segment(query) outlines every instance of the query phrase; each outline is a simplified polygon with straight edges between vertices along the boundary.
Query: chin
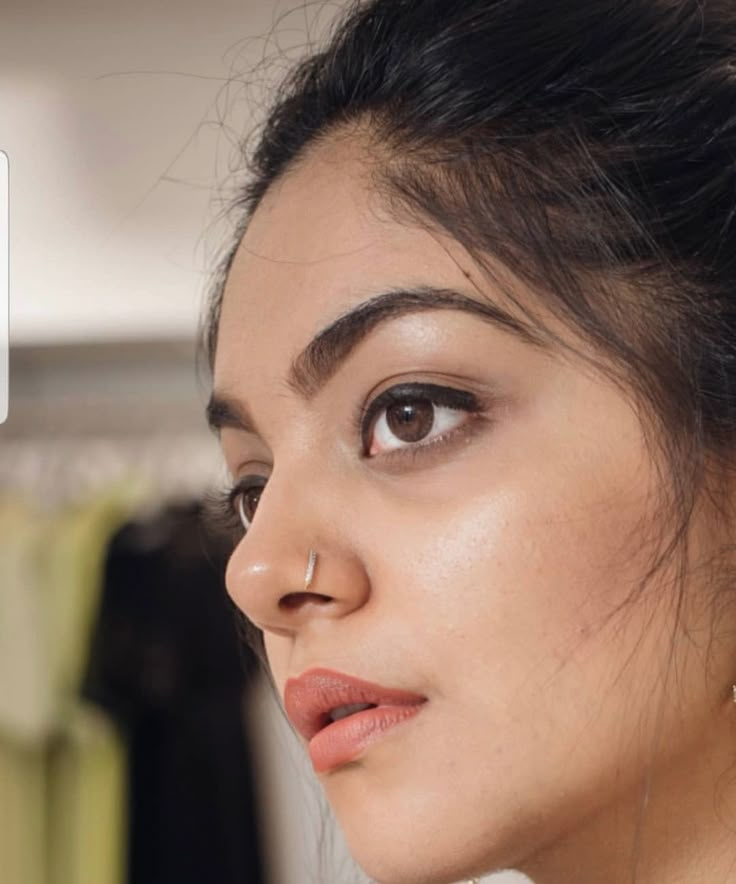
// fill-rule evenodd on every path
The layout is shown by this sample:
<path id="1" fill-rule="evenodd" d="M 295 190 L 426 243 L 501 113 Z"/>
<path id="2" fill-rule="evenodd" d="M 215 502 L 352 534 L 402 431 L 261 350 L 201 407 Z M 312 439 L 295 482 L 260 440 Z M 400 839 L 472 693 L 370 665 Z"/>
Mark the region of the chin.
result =
<path id="1" fill-rule="evenodd" d="M 412 857 L 407 850 L 407 854 L 396 862 L 385 856 L 381 857 L 372 856 L 374 862 L 368 861 L 361 862 L 359 857 L 355 857 L 358 864 L 374 884 L 455 884 L 462 881 L 467 881 L 472 876 L 466 870 L 455 867 L 439 868 L 434 865 L 428 864 L 425 858 Z"/>
<path id="2" fill-rule="evenodd" d="M 472 761 L 472 752 L 463 752 L 462 763 L 441 753 L 404 752 L 403 744 L 385 744 L 353 763 L 322 778 L 323 789 L 353 859 L 376 884 L 451 884 L 519 865 L 539 838 L 549 834 L 537 810 L 521 797 L 530 791 L 522 779 L 509 783 L 500 769 L 484 769 Z"/>
<path id="3" fill-rule="evenodd" d="M 503 864 L 509 852 L 490 838 L 477 832 L 469 837 L 463 832 L 452 830 L 452 825 L 445 825 L 438 815 L 430 814 L 429 818 L 393 813 L 389 809 L 380 814 L 369 812 L 351 813 L 346 823 L 338 814 L 338 822 L 343 832 L 351 855 L 368 877 L 377 884 L 453 884 L 509 867 L 510 863 Z"/>

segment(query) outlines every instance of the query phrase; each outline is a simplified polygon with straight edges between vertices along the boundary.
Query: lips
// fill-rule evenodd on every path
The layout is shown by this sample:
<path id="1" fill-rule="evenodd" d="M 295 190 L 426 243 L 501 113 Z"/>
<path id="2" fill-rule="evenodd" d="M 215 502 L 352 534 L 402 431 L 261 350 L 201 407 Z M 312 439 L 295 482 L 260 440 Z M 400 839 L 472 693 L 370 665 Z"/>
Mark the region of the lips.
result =
<path id="1" fill-rule="evenodd" d="M 285 688 L 284 703 L 288 717 L 309 745 L 309 753 L 315 770 L 319 772 L 331 769 L 352 760 L 387 731 L 418 713 L 426 700 L 424 696 L 393 688 L 384 687 L 339 672 L 318 668 L 309 670 L 297 678 L 287 680 Z M 337 718 L 333 722 L 333 712 Z"/>

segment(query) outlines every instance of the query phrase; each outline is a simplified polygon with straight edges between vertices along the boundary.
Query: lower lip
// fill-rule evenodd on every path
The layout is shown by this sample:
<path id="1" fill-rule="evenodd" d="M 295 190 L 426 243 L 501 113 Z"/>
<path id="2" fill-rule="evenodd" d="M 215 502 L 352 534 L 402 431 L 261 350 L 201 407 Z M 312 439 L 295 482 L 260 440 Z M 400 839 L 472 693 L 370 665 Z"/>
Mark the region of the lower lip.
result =
<path id="1" fill-rule="evenodd" d="M 332 723 L 321 730 L 310 740 L 308 749 L 314 770 L 318 773 L 333 769 L 353 760 L 365 749 L 394 727 L 415 716 L 421 710 L 423 703 L 413 705 L 382 705 L 356 713 Z"/>

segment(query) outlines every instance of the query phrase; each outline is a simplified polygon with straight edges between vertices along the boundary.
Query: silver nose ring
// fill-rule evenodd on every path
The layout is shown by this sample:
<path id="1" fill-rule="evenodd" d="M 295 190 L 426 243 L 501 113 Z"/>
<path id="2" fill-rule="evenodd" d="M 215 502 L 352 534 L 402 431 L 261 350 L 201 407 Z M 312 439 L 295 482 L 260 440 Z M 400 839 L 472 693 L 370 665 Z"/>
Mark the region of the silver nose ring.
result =
<path id="1" fill-rule="evenodd" d="M 314 550 L 310 549 L 308 562 L 304 584 L 304 591 L 308 590 L 311 584 L 313 578 L 317 555 L 317 554 Z"/>

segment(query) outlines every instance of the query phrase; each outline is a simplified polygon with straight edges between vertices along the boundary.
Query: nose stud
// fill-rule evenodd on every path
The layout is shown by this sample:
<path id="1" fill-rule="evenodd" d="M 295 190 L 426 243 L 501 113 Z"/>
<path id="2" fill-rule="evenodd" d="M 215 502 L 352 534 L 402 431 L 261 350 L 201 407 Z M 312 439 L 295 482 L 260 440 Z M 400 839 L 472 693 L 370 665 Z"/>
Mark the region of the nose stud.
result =
<path id="1" fill-rule="evenodd" d="M 317 555 L 317 554 L 314 550 L 310 549 L 307 568 L 305 576 L 304 587 L 305 593 L 309 588 L 313 578 Z"/>

